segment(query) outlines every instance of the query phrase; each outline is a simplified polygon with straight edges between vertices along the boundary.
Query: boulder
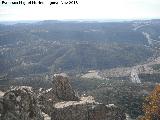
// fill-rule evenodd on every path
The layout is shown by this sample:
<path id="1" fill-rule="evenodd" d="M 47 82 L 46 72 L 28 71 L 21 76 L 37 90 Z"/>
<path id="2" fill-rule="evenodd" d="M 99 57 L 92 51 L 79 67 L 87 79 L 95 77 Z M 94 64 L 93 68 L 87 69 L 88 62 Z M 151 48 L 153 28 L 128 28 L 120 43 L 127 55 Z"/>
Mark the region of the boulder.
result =
<path id="1" fill-rule="evenodd" d="M 33 92 L 31 87 L 21 86 L 19 87 L 15 87 L 10 90 L 4 94 L 2 103 L 3 107 L 1 117 L 2 120 L 44 120 L 44 118 L 40 109 L 38 106 L 37 101 L 36 95 Z"/>

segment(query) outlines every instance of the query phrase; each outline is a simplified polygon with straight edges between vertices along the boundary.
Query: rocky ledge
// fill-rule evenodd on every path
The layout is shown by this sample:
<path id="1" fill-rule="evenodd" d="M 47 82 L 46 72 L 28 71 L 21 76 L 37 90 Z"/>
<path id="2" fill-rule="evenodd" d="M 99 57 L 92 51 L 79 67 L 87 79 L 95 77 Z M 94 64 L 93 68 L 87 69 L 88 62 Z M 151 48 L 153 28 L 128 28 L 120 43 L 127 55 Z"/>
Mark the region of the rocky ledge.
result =
<path id="1" fill-rule="evenodd" d="M 38 106 L 38 102 L 36 96 L 33 92 L 31 87 L 21 86 L 19 87 L 13 87 L 8 91 L 6 92 L 1 100 L 1 107 L 2 105 L 1 112 L 1 120 L 44 120 L 44 117 L 42 116 L 40 108 Z"/>
<path id="2" fill-rule="evenodd" d="M 0 91 L 0 120 L 125 120 L 125 114 L 117 107 L 113 105 L 105 105 L 101 103 L 96 102 L 92 96 L 84 97 L 79 97 L 76 95 L 74 90 L 73 90 L 71 85 L 67 76 L 57 75 L 53 77 L 53 87 L 49 89 L 45 90 L 41 89 L 37 91 L 32 91 L 34 90 L 30 87 L 25 86 L 13 87 L 9 90 L 4 93 Z"/>
<path id="3" fill-rule="evenodd" d="M 92 96 L 87 96 L 89 97 L 83 97 L 79 100 L 81 101 L 74 101 L 60 102 L 55 104 L 55 108 L 51 116 L 51 120 L 123 120 L 125 119 L 125 115 L 124 114 L 120 109 L 113 105 L 109 106 L 109 105 L 107 106 L 103 104 L 96 102 Z"/>

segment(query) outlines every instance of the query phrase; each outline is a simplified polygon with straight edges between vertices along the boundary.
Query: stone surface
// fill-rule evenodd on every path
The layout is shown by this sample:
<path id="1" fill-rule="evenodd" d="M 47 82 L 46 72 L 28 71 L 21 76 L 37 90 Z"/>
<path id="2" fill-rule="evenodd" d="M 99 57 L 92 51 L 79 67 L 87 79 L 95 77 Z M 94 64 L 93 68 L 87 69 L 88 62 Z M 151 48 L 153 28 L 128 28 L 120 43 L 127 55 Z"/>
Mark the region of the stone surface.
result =
<path id="1" fill-rule="evenodd" d="M 51 120 L 125 120 L 125 115 L 121 110 L 114 106 L 108 107 L 103 104 L 98 103 L 93 101 L 88 102 L 84 102 L 82 101 L 80 102 L 75 104 L 75 103 L 72 104 L 64 103 L 63 102 L 63 107 L 62 107 L 61 103 L 57 103 L 56 106 L 56 110 L 55 108 L 51 116 Z M 64 105 L 64 104 L 68 104 L 66 105 Z M 58 106 L 59 105 L 61 106 Z"/>
<path id="2" fill-rule="evenodd" d="M 0 120 L 1 120 L 1 116 L 3 112 L 3 97 L 5 93 L 1 91 L 0 92 Z"/>
<path id="3" fill-rule="evenodd" d="M 0 98 L 2 98 L 4 96 L 5 92 L 0 91 Z"/>
<path id="4" fill-rule="evenodd" d="M 53 81 L 54 87 L 53 85 L 54 90 L 54 94 L 56 95 L 58 99 L 66 101 L 74 101 L 78 100 L 78 98 L 75 94 L 75 92 L 72 88 L 69 81 L 68 77 L 66 77 L 61 75 L 57 75 L 53 77 L 54 80 Z"/>
<path id="5" fill-rule="evenodd" d="M 57 103 L 61 101 L 70 101 L 68 100 L 73 101 L 78 100 L 78 97 L 76 96 L 74 91 L 71 86 L 67 75 L 61 74 L 55 74 L 53 78 L 53 87 L 46 90 L 40 89 L 39 88 L 38 99 L 40 107 L 41 108 L 43 112 L 48 113 L 46 114 L 51 115 L 52 112 L 54 108 L 53 104 Z"/>
<path id="6" fill-rule="evenodd" d="M 44 118 L 40 109 L 38 106 L 36 96 L 33 92 L 31 87 L 22 86 L 20 87 L 15 87 L 10 90 L 4 94 L 2 103 L 1 103 L 3 107 L 1 113 L 1 120 L 43 120 Z"/>
<path id="7" fill-rule="evenodd" d="M 96 102 L 95 102 L 94 98 L 91 96 L 87 96 L 89 97 L 81 97 L 79 101 L 67 101 L 59 102 L 54 105 L 55 108 L 63 108 L 73 105 L 80 105 L 85 104 L 83 105 L 93 103 L 98 103 Z"/>
<path id="8" fill-rule="evenodd" d="M 54 93 L 60 101 L 59 102 L 55 102 L 53 107 L 51 116 L 51 120 L 123 120 L 125 119 L 125 115 L 120 109 L 113 105 L 109 105 L 107 106 L 103 104 L 96 102 L 92 96 L 78 98 L 75 94 L 75 93 L 71 86 L 67 77 L 59 75 L 56 75 L 54 78 Z"/>
<path id="9" fill-rule="evenodd" d="M 53 104 L 59 101 L 60 101 L 54 93 L 52 88 L 46 90 L 42 90 L 40 89 L 37 96 L 39 104 L 40 107 L 43 112 L 49 114 L 47 115 L 51 115 L 51 113 L 53 109 Z"/>
<path id="10" fill-rule="evenodd" d="M 54 82 L 53 87 L 46 90 L 41 88 L 39 90 L 33 91 L 31 87 L 22 86 L 16 87 L 12 87 L 11 89 L 4 93 L 1 92 L 0 101 L 0 120 L 125 120 L 125 115 L 119 108 L 112 104 L 108 105 L 106 105 L 96 102 L 92 96 L 82 97 L 77 97 L 74 90 L 72 88 L 70 84 L 69 80 L 67 76 L 57 75 L 55 76 L 54 77 Z"/>
<path id="11" fill-rule="evenodd" d="M 46 115 L 43 111 L 42 114 L 44 116 L 44 120 L 51 120 L 51 118 L 47 113 Z"/>

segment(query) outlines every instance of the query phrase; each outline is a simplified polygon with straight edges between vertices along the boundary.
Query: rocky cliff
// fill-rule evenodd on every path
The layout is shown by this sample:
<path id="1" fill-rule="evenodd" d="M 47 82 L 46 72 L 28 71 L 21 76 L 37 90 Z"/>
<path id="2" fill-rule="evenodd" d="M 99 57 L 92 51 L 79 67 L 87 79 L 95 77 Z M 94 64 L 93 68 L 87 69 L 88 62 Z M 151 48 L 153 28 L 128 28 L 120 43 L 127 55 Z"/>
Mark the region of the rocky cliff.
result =
<path id="1" fill-rule="evenodd" d="M 58 98 L 65 101 L 70 101 L 68 100 L 73 101 L 78 100 L 78 97 L 76 95 L 74 90 L 73 90 L 71 85 L 67 76 L 57 75 L 56 75 L 52 78 L 54 79 L 53 82 L 54 93 L 57 97 Z"/>
<path id="2" fill-rule="evenodd" d="M 57 97 L 61 100 L 60 102 L 56 102 L 53 106 L 54 108 L 51 115 L 51 120 L 123 120 L 125 119 L 125 115 L 124 114 L 120 109 L 115 106 L 107 106 L 101 103 L 96 102 L 92 96 L 84 97 L 78 97 L 75 95 L 75 91 L 72 88 L 67 77 L 58 75 L 57 74 L 54 78 L 54 91 Z"/>
<path id="3" fill-rule="evenodd" d="M 51 119 L 52 120 L 123 120 L 125 119 L 125 115 L 124 114 L 120 109 L 115 106 L 107 106 L 103 104 L 96 102 L 92 96 L 87 96 L 89 97 L 82 97 L 80 101 L 76 101 L 60 102 L 55 104 L 55 108 L 52 114 Z"/>
<path id="4" fill-rule="evenodd" d="M 20 87 L 16 87 L 12 88 L 7 92 L 6 92 L 1 100 L 1 120 L 42 120 L 45 118 L 42 115 L 40 108 L 38 106 L 36 96 L 33 92 L 31 87 L 22 86 Z"/>
<path id="5" fill-rule="evenodd" d="M 17 87 L 13 87 L 5 93 L 1 94 L 0 101 L 0 120 L 124 120 L 125 118 L 125 114 L 117 107 L 113 105 L 105 105 L 101 103 L 96 102 L 92 96 L 82 97 L 78 97 L 70 84 L 68 77 L 66 77 L 59 75 L 57 75 L 53 77 L 53 87 L 44 91 L 42 88 L 37 91 L 32 91 L 34 90 L 30 87 L 22 86 Z"/>

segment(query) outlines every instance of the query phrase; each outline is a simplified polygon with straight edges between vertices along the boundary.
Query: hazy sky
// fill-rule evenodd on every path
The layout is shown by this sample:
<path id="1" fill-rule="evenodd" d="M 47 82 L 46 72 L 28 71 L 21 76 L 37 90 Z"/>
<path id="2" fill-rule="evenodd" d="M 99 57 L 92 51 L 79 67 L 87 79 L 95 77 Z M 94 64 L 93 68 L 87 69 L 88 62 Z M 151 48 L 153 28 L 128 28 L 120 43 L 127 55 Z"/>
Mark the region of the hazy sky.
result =
<path id="1" fill-rule="evenodd" d="M 8 20 L 6 21 L 13 20 L 43 20 L 52 19 L 56 20 L 69 19 L 141 19 L 160 18 L 160 0 L 77 0 L 78 2 L 78 6 L 77 4 L 67 5 L 61 4 L 61 1 L 67 1 L 69 0 L 39 0 L 45 2 L 44 3 L 43 5 L 37 5 L 39 4 L 33 5 L 28 5 L 29 0 L 22 0 L 27 4 L 25 5 L 16 5 L 10 4 L 11 1 L 20 1 L 18 0 L 3 0 L 4 1 L 8 2 L 8 4 L 3 4 L 2 6 L 2 0 L 0 1 L 0 19 L 1 21 Z M 49 5 L 49 3 L 54 1 L 58 1 L 60 3 L 57 5 Z"/>

